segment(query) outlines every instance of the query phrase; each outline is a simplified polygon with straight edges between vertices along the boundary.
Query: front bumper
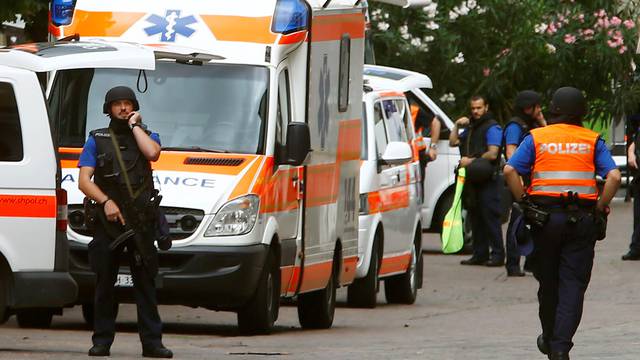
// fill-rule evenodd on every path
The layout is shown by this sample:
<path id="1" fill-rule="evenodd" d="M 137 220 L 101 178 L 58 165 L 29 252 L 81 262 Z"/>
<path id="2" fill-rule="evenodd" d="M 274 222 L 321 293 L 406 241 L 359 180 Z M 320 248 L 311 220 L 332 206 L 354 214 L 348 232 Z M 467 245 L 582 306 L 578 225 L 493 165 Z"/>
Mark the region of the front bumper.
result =
<path id="1" fill-rule="evenodd" d="M 78 292 L 78 286 L 68 272 L 16 272 L 12 274 L 13 278 L 13 287 L 9 301 L 9 306 L 14 309 L 29 308 L 57 308 L 72 304 L 76 299 Z"/>
<path id="2" fill-rule="evenodd" d="M 156 283 L 159 304 L 175 304 L 198 307 L 204 307 L 217 310 L 235 310 L 245 305 L 255 292 L 269 249 L 269 245 L 259 244 L 258 245 L 230 247 L 226 246 L 195 246 L 179 247 L 159 252 L 159 270 Z M 70 273 L 79 285 L 78 303 L 93 302 L 95 277 L 89 266 L 87 246 L 76 242 L 70 242 Z M 124 302 L 134 302 L 132 288 L 117 288 L 119 301 Z M 120 274 L 130 274 L 126 256 L 121 256 Z"/>

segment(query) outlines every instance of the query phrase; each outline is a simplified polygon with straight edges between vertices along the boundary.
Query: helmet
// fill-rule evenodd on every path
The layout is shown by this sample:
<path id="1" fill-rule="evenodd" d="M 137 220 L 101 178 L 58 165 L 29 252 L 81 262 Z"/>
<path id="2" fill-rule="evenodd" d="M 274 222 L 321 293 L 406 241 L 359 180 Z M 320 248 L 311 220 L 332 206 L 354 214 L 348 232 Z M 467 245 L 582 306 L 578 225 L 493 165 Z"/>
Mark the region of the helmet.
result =
<path id="1" fill-rule="evenodd" d="M 112 102 L 119 100 L 129 100 L 133 103 L 133 107 L 134 111 L 139 111 L 139 104 L 137 100 L 136 96 L 134 92 L 131 88 L 124 86 L 118 86 L 111 89 L 106 93 L 105 97 L 105 101 L 103 107 L 103 114 L 110 114 L 110 106 Z"/>
<path id="2" fill-rule="evenodd" d="M 526 90 L 518 93 L 515 100 L 515 107 L 521 110 L 541 104 L 542 100 L 541 96 L 537 92 L 530 90 Z"/>
<path id="3" fill-rule="evenodd" d="M 552 99 L 550 107 L 550 113 L 553 115 L 571 115 L 581 117 L 587 113 L 587 105 L 586 100 L 581 91 L 573 87 L 562 87 L 555 92 Z"/>

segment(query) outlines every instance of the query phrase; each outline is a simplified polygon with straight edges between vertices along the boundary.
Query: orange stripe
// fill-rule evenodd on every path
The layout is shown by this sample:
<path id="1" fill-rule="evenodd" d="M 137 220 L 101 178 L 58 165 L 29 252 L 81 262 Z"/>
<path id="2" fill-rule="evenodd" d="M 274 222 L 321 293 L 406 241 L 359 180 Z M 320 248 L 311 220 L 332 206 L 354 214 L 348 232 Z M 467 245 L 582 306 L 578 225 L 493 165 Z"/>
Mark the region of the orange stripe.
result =
<path id="1" fill-rule="evenodd" d="M 331 204 L 336 202 L 338 198 L 339 169 L 335 163 L 328 164 L 312 165 L 307 167 L 306 208 Z"/>
<path id="2" fill-rule="evenodd" d="M 307 37 L 307 32 L 308 31 L 305 30 L 301 31 L 281 36 L 279 42 L 278 40 L 278 44 L 283 45 L 296 44 L 305 41 Z"/>
<path id="3" fill-rule="evenodd" d="M 201 15 L 201 17 L 214 35 L 217 40 L 221 41 L 248 42 L 266 44 L 274 44 L 279 34 L 271 33 L 271 16 L 263 17 L 224 16 L 218 15 Z"/>
<path id="4" fill-rule="evenodd" d="M 293 276 L 295 272 L 296 267 L 292 266 L 286 266 L 280 268 L 281 274 L 281 284 L 280 295 L 284 295 L 288 292 L 295 292 L 295 289 L 291 290 L 290 289 L 290 285 L 292 282 Z M 297 286 L 297 281 L 296 284 Z"/>
<path id="5" fill-rule="evenodd" d="M 339 161 L 360 160 L 361 144 L 361 119 L 355 119 L 351 120 L 345 120 L 340 122 L 340 125 L 338 137 L 338 157 Z"/>
<path id="6" fill-rule="evenodd" d="M 295 266 L 291 275 L 291 279 L 288 284 L 288 288 L 287 292 L 290 293 L 296 293 L 298 289 L 298 285 L 300 277 L 301 272 L 300 270 L 300 266 Z"/>
<path id="7" fill-rule="evenodd" d="M 382 275 L 405 272 L 409 267 L 411 259 L 411 253 L 407 254 L 385 258 L 383 258 L 379 273 Z"/>
<path id="8" fill-rule="evenodd" d="M 348 34 L 351 39 L 364 38 L 365 24 L 364 14 L 360 13 L 335 15 L 318 16 L 313 18 L 311 40 L 312 42 L 340 40 L 344 34 Z"/>
<path id="9" fill-rule="evenodd" d="M 229 197 L 229 200 L 234 199 L 240 196 L 248 194 L 252 183 L 260 166 L 263 161 L 255 161 L 251 168 L 245 174 L 236 186 L 233 191 Z"/>
<path id="10" fill-rule="evenodd" d="M 326 286 L 332 272 L 333 261 L 331 260 L 326 262 L 311 264 L 304 268 L 302 284 L 301 284 L 299 292 L 306 292 L 315 290 L 322 289 Z"/>
<path id="11" fill-rule="evenodd" d="M 395 91 L 388 91 L 380 93 L 381 98 L 382 97 L 400 97 L 404 98 L 405 97 L 403 93 Z"/>
<path id="12" fill-rule="evenodd" d="M 108 37 L 120 37 L 137 22 L 145 16 L 145 13 L 121 12 L 100 12 L 88 11 L 76 9 L 74 14 L 72 23 L 68 26 L 62 27 L 65 35 L 79 34 L 83 36 Z"/>
<path id="13" fill-rule="evenodd" d="M 340 278 L 340 284 L 351 283 L 355 279 L 356 271 L 355 271 L 357 266 L 358 258 L 357 256 L 352 256 L 343 259 L 343 271 Z"/>
<path id="14" fill-rule="evenodd" d="M 369 192 L 367 198 L 368 200 L 369 214 L 373 214 L 381 212 L 382 207 L 382 203 L 380 198 L 380 194 L 377 190 L 373 192 Z"/>
<path id="15" fill-rule="evenodd" d="M 0 217 L 52 218 L 56 218 L 57 206 L 55 196 L 42 196 L 20 195 L 0 195 Z"/>
<path id="16" fill-rule="evenodd" d="M 266 186 L 261 197 L 261 204 L 260 212 L 263 213 L 279 212 L 284 211 L 290 211 L 298 208 L 298 192 L 297 187 L 293 185 L 293 178 L 297 176 L 298 172 L 298 168 L 292 168 L 287 170 L 279 170 L 271 177 Z"/>

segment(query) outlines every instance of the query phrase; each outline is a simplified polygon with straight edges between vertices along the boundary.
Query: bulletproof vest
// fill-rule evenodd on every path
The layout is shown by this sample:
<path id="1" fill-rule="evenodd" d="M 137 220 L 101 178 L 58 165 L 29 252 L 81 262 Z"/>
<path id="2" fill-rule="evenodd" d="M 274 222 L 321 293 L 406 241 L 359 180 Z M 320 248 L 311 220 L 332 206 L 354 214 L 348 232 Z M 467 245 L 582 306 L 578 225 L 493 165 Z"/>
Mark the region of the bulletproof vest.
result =
<path id="1" fill-rule="evenodd" d="M 115 150 L 111 134 L 108 127 L 89 132 L 95 139 L 97 151 L 97 161 L 94 176 L 94 180 L 97 186 L 118 204 L 122 204 L 126 201 L 131 201 L 129 192 L 124 173 L 128 174 L 128 179 L 133 191 L 138 192 L 150 193 L 153 189 L 152 169 L 149 162 L 139 149 L 132 132 L 117 133 L 113 133 L 116 137 L 123 163 L 125 168 L 122 169 Z"/>
<path id="2" fill-rule="evenodd" d="M 470 125 L 467 136 L 462 142 L 460 146 L 460 152 L 462 156 L 465 156 L 478 158 L 488 150 L 486 138 L 486 133 L 490 127 L 498 123 L 490 117 L 485 116 Z"/>

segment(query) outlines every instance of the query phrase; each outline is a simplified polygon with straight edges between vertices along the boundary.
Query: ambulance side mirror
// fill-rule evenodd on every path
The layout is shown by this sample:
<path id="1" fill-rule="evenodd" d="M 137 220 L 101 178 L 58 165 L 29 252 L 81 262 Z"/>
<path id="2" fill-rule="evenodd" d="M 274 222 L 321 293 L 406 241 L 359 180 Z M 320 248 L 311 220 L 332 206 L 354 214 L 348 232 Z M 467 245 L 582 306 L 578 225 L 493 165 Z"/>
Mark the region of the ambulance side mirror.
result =
<path id="1" fill-rule="evenodd" d="M 302 165 L 311 149 L 310 140 L 310 130 L 308 124 L 300 122 L 293 122 L 288 124 L 287 130 L 286 149 L 286 155 L 283 162 L 285 164 L 293 166 L 298 166 Z"/>
<path id="2" fill-rule="evenodd" d="M 400 165 L 405 164 L 411 161 L 413 157 L 412 148 L 408 143 L 402 142 L 392 142 L 388 143 L 385 151 L 380 160 L 381 163 L 385 165 Z"/>

